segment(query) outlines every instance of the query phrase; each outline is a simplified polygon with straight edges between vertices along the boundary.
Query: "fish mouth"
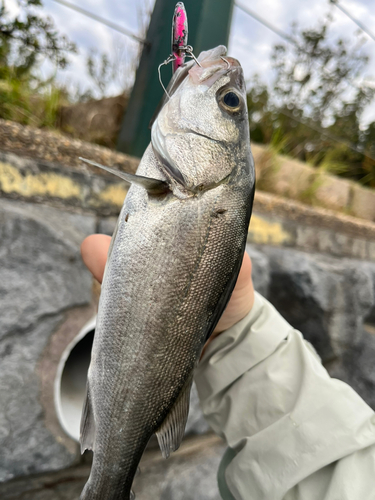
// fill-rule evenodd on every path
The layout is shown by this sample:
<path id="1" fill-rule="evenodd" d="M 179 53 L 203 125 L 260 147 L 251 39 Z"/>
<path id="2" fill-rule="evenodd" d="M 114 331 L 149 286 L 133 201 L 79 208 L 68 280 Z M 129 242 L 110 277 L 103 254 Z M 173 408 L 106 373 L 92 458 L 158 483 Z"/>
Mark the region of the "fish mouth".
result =
<path id="1" fill-rule="evenodd" d="M 201 53 L 198 58 L 198 64 L 193 65 L 191 69 L 188 72 L 191 83 L 198 85 L 203 84 L 210 86 L 220 77 L 230 73 L 237 69 L 241 68 L 239 61 L 234 58 L 225 56 L 227 51 L 225 46 L 217 46 L 219 47 Z"/>

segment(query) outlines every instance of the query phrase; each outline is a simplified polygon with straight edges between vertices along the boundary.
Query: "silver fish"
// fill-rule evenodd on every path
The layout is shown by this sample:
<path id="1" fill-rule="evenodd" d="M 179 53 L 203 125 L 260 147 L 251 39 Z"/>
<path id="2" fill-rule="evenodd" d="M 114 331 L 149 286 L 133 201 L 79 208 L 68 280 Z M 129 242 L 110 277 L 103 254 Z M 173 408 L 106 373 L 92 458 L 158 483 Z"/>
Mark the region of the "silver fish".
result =
<path id="1" fill-rule="evenodd" d="M 213 331 L 232 293 L 242 261 L 252 206 L 254 189 L 254 168 L 250 145 L 245 85 L 242 69 L 237 60 L 223 57 L 227 50 L 220 46 L 199 55 L 200 67 L 192 61 L 177 70 L 168 88 L 170 98 L 166 99 L 152 126 L 151 142 L 142 159 L 136 175 L 122 174 L 132 183 L 124 203 L 110 247 L 102 287 L 96 330 L 88 376 L 87 393 L 81 424 L 81 449 L 93 449 L 94 455 L 90 477 L 81 495 L 82 500 L 114 500 L 131 498 L 131 486 L 142 454 L 152 434 L 156 433 L 162 453 L 166 457 L 180 446 L 186 423 L 193 372 L 205 343 Z"/>

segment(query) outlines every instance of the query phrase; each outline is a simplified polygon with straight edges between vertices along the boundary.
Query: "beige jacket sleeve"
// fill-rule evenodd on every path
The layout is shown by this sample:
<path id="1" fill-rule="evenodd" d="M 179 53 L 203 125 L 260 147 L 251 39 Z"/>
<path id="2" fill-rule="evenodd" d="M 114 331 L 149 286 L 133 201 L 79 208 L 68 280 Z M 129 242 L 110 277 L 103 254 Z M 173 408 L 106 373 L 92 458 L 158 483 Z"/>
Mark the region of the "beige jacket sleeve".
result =
<path id="1" fill-rule="evenodd" d="M 329 377 L 313 347 L 286 322 L 268 301 L 256 293 L 254 307 L 247 317 L 220 335 L 210 343 L 197 369 L 195 378 L 204 414 L 214 431 L 225 439 L 229 447 L 220 466 L 219 485 L 223 500 L 375 500 L 375 413 L 347 384 Z"/>

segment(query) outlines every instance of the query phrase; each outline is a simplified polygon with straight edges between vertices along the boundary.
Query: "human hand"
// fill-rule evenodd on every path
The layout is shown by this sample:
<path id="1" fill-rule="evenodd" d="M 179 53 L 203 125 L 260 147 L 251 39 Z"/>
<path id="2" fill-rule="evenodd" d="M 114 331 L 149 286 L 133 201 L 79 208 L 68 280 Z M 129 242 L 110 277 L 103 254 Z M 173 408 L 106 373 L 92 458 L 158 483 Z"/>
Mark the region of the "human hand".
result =
<path id="1" fill-rule="evenodd" d="M 254 302 L 254 290 L 251 275 L 252 265 L 249 255 L 245 252 L 243 261 L 239 275 L 233 292 L 230 300 L 224 312 L 208 342 L 208 343 L 220 333 L 226 330 L 245 317 L 250 311 Z M 103 278 L 104 270 L 111 238 L 110 236 L 99 234 L 94 234 L 86 238 L 82 243 L 81 248 L 81 252 L 84 263 L 96 279 L 101 283 Z"/>

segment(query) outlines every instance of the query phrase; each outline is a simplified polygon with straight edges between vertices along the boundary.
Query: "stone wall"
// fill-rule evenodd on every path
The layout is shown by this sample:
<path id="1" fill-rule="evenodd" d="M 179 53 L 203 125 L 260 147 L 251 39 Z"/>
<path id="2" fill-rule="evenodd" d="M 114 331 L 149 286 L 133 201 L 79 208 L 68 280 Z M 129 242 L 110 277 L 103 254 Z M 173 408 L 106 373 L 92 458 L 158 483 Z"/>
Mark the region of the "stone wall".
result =
<path id="1" fill-rule="evenodd" d="M 77 443 L 65 434 L 56 415 L 54 396 L 54 385 L 59 361 L 66 348 L 86 323 L 95 315 L 98 288 L 80 260 L 79 245 L 85 236 L 94 232 L 111 233 L 126 191 L 125 184 L 80 163 L 76 158 L 82 154 L 98 161 L 134 171 L 137 160 L 88 144 L 0 122 L 0 232 L 0 483 L 0 499 L 77 499 L 89 472 L 90 456 L 80 457 Z M 348 382 L 375 409 L 375 325 L 375 224 L 347 215 L 258 192 L 255 199 L 253 218 L 249 228 L 248 249 L 253 261 L 253 275 L 256 288 L 274 304 L 284 317 L 313 343 L 330 373 Z M 138 500 L 159 499 L 182 499 L 219 500 L 216 482 L 216 469 L 226 446 L 212 435 L 200 411 L 197 395 L 193 389 L 186 437 L 180 451 L 165 462 L 152 441 L 142 461 L 142 472 L 134 484 Z"/>
<path id="2" fill-rule="evenodd" d="M 276 154 L 267 146 L 253 144 L 252 148 L 255 161 L 258 186 L 261 190 L 305 203 L 314 206 L 322 207 L 349 214 L 361 218 L 375 221 L 375 192 L 354 182 L 330 174 L 323 170 L 290 158 Z"/>

